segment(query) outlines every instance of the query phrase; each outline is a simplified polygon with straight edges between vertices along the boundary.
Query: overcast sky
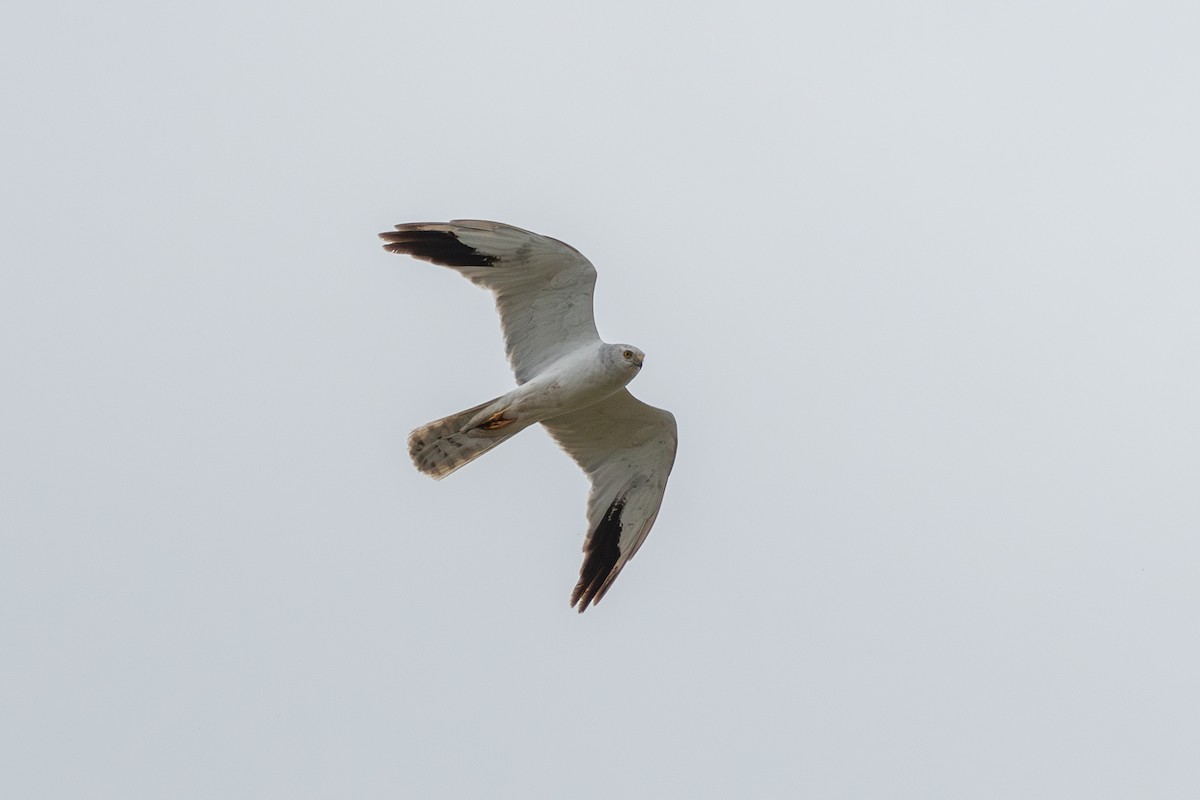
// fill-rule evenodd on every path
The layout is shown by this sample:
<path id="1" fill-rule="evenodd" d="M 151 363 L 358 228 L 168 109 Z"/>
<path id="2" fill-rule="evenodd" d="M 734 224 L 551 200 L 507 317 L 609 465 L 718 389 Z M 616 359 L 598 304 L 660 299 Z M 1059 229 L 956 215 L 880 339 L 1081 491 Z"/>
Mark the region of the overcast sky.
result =
<path id="1" fill-rule="evenodd" d="M 0 325 L 0 783 L 21 798 L 1173 798 L 1200 797 L 1200 423 L 1200 92 L 1200 10 L 1186 2 L 592 4 L 351 2 L 325 5 L 223 1 L 27 4 L 8 12 L 0 40 L 3 88 Z M 587 480 L 540 429 L 531 429 L 440 484 L 414 471 L 404 449 L 409 429 L 502 393 L 512 386 L 490 297 L 447 270 L 384 253 L 375 234 L 400 221 L 496 218 L 568 241 L 596 264 L 599 332 L 648 352 L 633 393 L 678 417 L 679 455 L 656 529 L 601 604 L 581 617 L 567 606 L 581 558 Z"/>

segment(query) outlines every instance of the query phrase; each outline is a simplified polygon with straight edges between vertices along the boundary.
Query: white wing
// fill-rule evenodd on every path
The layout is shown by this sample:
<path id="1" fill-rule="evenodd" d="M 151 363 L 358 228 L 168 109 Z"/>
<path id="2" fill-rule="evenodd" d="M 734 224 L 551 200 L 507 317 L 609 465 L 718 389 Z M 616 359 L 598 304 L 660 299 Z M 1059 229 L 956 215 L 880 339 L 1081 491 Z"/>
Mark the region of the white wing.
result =
<path id="1" fill-rule="evenodd" d="M 675 457 L 678 431 L 673 414 L 641 402 L 624 389 L 600 403 L 543 421 L 543 426 L 589 476 L 592 485 L 588 505 L 589 533 L 584 545 L 585 555 L 579 579 L 570 601 L 581 612 L 601 599 L 628 560 L 632 558 L 648 534 L 656 518 Z"/>
<path id="2" fill-rule="evenodd" d="M 455 269 L 473 282 L 492 291 L 500 314 L 508 357 L 518 383 L 522 385 L 563 354 L 599 340 L 593 317 L 593 295 L 596 277 L 595 268 L 580 252 L 560 241 L 505 224 L 475 220 L 455 220 L 448 223 L 415 223 L 395 225 L 396 231 L 381 233 L 386 249 Z"/>

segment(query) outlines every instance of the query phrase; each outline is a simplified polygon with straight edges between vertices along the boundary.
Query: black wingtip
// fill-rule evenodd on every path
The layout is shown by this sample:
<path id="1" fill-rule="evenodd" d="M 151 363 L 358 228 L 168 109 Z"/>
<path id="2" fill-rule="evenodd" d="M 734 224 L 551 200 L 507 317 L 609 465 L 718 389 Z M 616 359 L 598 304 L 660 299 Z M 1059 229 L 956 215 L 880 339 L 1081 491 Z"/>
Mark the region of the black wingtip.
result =
<path id="1" fill-rule="evenodd" d="M 397 230 L 378 234 L 386 243 L 383 248 L 391 253 L 405 254 L 443 266 L 454 267 L 488 267 L 495 263 L 497 257 L 482 253 L 465 244 L 452 231 L 438 230 L 426 230 L 401 227 Z"/>
<path id="2" fill-rule="evenodd" d="M 583 613 L 590 604 L 595 604 L 602 597 L 620 557 L 620 536 L 622 529 L 621 516 L 625 501 L 618 499 L 611 504 L 604 517 L 588 540 L 579 580 L 572 593 L 571 606 Z"/>

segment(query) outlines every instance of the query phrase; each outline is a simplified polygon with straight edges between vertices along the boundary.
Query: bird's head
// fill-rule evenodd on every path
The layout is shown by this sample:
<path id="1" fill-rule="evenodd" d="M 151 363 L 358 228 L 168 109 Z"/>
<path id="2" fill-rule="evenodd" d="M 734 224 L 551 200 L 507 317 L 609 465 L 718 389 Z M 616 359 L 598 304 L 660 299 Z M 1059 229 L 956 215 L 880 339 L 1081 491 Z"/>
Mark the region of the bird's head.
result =
<path id="1" fill-rule="evenodd" d="M 644 351 L 630 345 L 622 344 L 617 344 L 612 346 L 618 357 L 618 362 L 623 364 L 634 370 L 640 370 L 645 357 Z"/>

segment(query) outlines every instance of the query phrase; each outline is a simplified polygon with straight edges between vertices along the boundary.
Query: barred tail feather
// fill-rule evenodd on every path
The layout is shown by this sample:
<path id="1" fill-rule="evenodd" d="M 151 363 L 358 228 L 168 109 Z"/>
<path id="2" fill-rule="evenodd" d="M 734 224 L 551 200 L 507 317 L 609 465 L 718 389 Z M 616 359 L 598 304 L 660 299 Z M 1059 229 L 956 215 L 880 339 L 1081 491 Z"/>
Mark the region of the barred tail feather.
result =
<path id="1" fill-rule="evenodd" d="M 469 463 L 527 427 L 505 408 L 503 396 L 474 407 L 435 421 L 411 432 L 408 442 L 410 456 L 418 470 L 436 479 L 441 479 Z"/>

